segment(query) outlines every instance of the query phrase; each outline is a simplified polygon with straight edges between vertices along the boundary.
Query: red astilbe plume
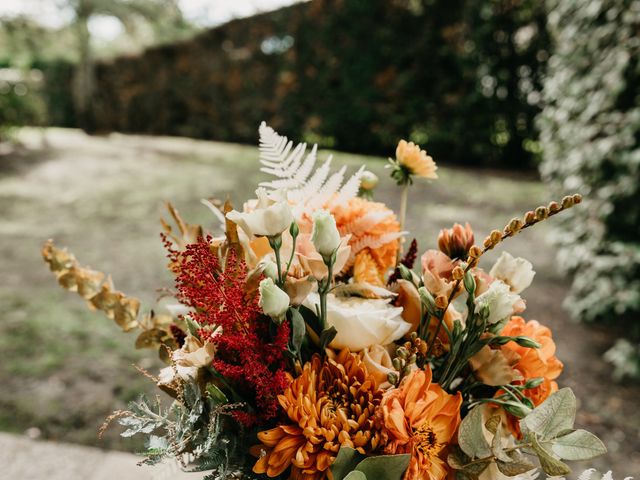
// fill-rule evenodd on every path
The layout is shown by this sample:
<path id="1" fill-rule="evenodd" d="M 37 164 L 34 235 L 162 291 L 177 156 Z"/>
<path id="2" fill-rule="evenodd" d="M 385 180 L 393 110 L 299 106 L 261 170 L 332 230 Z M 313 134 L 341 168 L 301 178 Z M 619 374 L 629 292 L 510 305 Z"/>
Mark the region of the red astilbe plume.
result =
<path id="1" fill-rule="evenodd" d="M 403 258 L 399 263 L 410 269 L 412 269 L 415 263 L 417 256 L 418 245 L 417 244 L 417 240 L 414 238 L 412 241 L 408 250 Z M 396 268 L 387 281 L 387 285 L 391 285 L 397 281 L 401 278 L 401 273 L 399 268 Z"/>
<path id="2" fill-rule="evenodd" d="M 212 366 L 247 403 L 247 411 L 234 411 L 235 418 L 247 427 L 263 423 L 277 415 L 278 410 L 277 396 L 283 392 L 289 381 L 284 353 L 289 339 L 289 326 L 287 322 L 277 327 L 260 311 L 257 294 L 247 295 L 245 289 L 247 270 L 245 263 L 239 259 L 233 249 L 229 250 L 224 268 L 215 250 L 210 245 L 210 238 L 204 239 L 200 238 L 198 242 L 187 246 L 180 252 L 169 247 L 169 257 L 173 264 L 179 301 L 195 310 L 191 316 L 202 328 L 199 334 L 205 340 L 216 345 L 216 353 Z"/>

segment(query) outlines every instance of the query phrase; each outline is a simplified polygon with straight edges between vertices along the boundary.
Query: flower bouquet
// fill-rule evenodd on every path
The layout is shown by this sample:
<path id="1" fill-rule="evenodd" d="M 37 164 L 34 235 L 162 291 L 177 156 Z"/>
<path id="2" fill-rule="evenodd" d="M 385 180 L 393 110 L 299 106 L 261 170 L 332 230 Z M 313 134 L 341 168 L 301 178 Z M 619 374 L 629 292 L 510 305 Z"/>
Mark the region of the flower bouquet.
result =
<path id="1" fill-rule="evenodd" d="M 522 316 L 526 304 L 520 296 L 535 276 L 529 261 L 503 253 L 488 271 L 480 266 L 483 254 L 526 229 L 581 202 L 578 194 L 525 213 L 476 245 L 471 227 L 457 224 L 440 232 L 436 249 L 425 250 L 418 261 L 418 241 L 404 242 L 407 191 L 415 180 L 437 178 L 435 161 L 416 145 L 401 140 L 389 165 L 391 177 L 400 186 L 401 206 L 400 216 L 371 197 L 378 178 L 361 168 L 345 182 L 345 168 L 331 172 L 331 157 L 316 168 L 316 146 L 295 145 L 263 123 L 260 128 L 260 170 L 271 177 L 239 211 L 228 202 L 202 201 L 212 210 L 212 228 L 186 223 L 169 203 L 170 221 L 162 220 L 162 236 L 175 285 L 171 293 L 176 302 L 142 314 L 139 301 L 116 290 L 110 277 L 80 265 L 74 256 L 48 242 L 42 254 L 62 286 L 81 295 L 93 309 L 101 310 L 125 331 L 137 331 L 136 348 L 156 348 L 167 365 L 156 376 L 144 371 L 173 401 L 143 398 L 109 417 L 124 427 L 123 436 L 146 436 L 146 465 L 173 458 L 193 471 L 209 471 L 208 479 L 287 478 L 305 480 L 414 480 L 532 478 L 539 469 L 554 477 L 571 472 L 565 461 L 589 459 L 607 451 L 593 434 L 574 427 L 576 400 L 570 388 L 559 389 L 556 380 L 564 367 L 556 357 L 551 330 Z"/>

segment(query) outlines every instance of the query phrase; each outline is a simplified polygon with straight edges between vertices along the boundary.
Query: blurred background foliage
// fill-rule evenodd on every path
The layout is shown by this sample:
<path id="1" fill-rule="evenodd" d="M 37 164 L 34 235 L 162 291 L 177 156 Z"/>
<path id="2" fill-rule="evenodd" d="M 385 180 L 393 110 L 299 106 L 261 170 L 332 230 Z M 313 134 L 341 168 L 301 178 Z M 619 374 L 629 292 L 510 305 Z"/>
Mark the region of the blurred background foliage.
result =
<path id="1" fill-rule="evenodd" d="M 560 247 L 559 258 L 561 266 L 574 276 L 571 293 L 564 303 L 574 317 L 587 321 L 617 328 L 622 338 L 606 356 L 615 364 L 617 376 L 640 376 L 640 148 L 638 142 L 640 134 L 640 2 L 627 0 L 571 0 L 549 0 L 549 27 L 553 40 L 553 53 L 544 85 L 545 109 L 539 118 L 540 136 L 544 160 L 541 165 L 541 174 L 560 192 L 579 191 L 586 196 L 585 208 L 574 209 L 556 236 Z"/>
<path id="2" fill-rule="evenodd" d="M 572 294 L 565 305 L 577 319 L 617 328 L 625 338 L 608 355 L 620 374 L 640 376 L 640 159 L 639 54 L 640 0 L 313 0 L 205 30 L 185 19 L 176 0 L 59 0 L 69 21 L 55 29 L 21 16 L 0 19 L 0 138 L 19 125 L 80 127 L 91 133 L 122 132 L 170 135 L 255 144 L 256 126 L 264 119 L 283 134 L 338 150 L 387 156 L 399 137 L 420 143 L 440 162 L 467 166 L 531 170 L 539 166 L 542 176 L 560 193 L 578 191 L 586 197 L 586 208 L 576 209 L 557 236 L 561 266 L 574 277 Z M 90 20 L 106 16 L 120 20 L 123 33 L 109 43 L 91 39 Z"/>

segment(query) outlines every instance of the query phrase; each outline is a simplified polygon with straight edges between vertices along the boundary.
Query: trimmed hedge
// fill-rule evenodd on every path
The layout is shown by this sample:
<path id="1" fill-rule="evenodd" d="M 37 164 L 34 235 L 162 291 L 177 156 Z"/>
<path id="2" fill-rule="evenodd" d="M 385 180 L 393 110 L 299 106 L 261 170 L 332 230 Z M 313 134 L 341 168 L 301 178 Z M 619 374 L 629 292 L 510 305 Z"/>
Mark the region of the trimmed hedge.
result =
<path id="1" fill-rule="evenodd" d="M 533 119 L 538 112 L 536 93 L 546 58 L 545 17 L 543 3 L 523 0 L 517 2 L 474 0 L 427 1 L 349 0 L 315 0 L 269 13 L 235 21 L 203 33 L 189 41 L 153 48 L 140 56 L 119 58 L 97 66 L 97 92 L 93 103 L 98 130 L 177 135 L 237 142 L 255 142 L 259 121 L 266 120 L 282 133 L 337 149 L 388 155 L 398 138 L 409 138 L 427 147 L 437 159 L 447 162 L 520 168 L 531 166 L 537 151 Z"/>

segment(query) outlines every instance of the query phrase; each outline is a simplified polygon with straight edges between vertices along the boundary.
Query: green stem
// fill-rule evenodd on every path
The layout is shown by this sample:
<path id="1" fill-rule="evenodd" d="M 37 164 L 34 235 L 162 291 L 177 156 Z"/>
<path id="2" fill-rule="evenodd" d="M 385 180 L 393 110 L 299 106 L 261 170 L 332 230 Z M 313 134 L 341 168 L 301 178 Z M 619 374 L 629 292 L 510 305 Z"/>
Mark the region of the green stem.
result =
<path id="1" fill-rule="evenodd" d="M 406 216 L 408 199 L 409 183 L 405 182 L 402 187 L 400 205 L 399 219 L 400 225 L 400 231 L 404 231 Z M 404 239 L 405 238 L 401 237 L 399 243 L 397 258 L 397 262 L 399 262 L 402 256 Z"/>

